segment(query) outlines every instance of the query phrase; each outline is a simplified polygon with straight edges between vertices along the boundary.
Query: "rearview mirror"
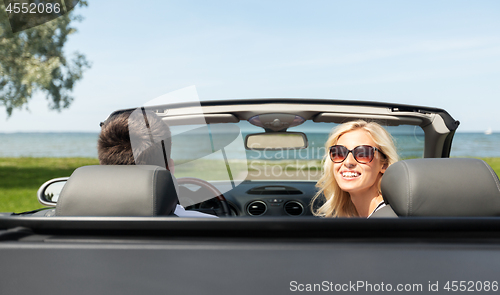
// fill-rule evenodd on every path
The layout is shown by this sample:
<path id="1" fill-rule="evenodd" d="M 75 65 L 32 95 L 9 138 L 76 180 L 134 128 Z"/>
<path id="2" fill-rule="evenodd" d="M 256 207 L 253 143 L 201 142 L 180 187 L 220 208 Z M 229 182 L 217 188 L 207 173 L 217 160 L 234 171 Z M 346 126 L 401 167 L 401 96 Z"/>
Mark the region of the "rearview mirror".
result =
<path id="1" fill-rule="evenodd" d="M 308 142 L 307 137 L 304 133 L 300 132 L 270 132 L 268 133 L 262 133 L 250 134 L 246 136 L 245 141 L 245 148 L 252 150 L 270 150 L 293 149 L 304 149 L 308 147 Z"/>
<path id="2" fill-rule="evenodd" d="M 64 177 L 60 178 L 56 178 L 48 181 L 43 184 L 38 190 L 37 195 L 38 200 L 42 205 L 51 207 L 55 207 L 60 194 L 69 177 Z"/>

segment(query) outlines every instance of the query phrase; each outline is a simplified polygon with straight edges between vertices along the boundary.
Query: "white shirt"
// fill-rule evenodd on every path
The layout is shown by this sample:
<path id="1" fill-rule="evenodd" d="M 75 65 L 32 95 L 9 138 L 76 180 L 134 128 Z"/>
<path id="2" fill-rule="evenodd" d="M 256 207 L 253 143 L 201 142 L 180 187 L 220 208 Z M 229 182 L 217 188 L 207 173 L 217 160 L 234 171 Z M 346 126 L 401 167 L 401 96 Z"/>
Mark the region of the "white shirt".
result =
<path id="1" fill-rule="evenodd" d="M 176 205 L 176 209 L 174 210 L 174 214 L 179 217 L 186 217 L 191 218 L 189 217 L 206 218 L 218 218 L 218 217 L 213 215 L 202 213 L 197 211 L 185 210 L 185 208 L 184 207 L 180 205 Z"/>
<path id="2" fill-rule="evenodd" d="M 382 202 L 378 204 L 378 205 L 375 209 L 367 218 L 369 218 L 377 211 L 382 208 L 386 206 L 386 204 L 383 200 Z"/>

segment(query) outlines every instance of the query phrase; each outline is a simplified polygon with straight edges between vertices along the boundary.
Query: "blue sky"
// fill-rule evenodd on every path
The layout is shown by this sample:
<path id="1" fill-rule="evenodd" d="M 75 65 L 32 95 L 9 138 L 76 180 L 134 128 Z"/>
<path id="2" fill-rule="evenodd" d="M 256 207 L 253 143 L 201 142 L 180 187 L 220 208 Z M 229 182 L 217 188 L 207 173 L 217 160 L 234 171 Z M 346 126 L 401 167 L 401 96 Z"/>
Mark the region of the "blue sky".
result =
<path id="1" fill-rule="evenodd" d="M 500 131 L 500 1 L 268 1 L 90 1 L 87 8 L 77 8 L 86 19 L 77 25 L 79 32 L 71 36 L 66 48 L 67 53 L 78 51 L 85 54 L 93 65 L 76 87 L 74 105 L 60 113 L 47 110 L 47 102 L 43 96 L 36 96 L 29 104 L 30 111 L 15 111 L 7 121 L 4 111 L 0 110 L 0 132 L 31 131 L 99 131 L 99 124 L 112 110 L 139 106 L 163 94 L 191 85 L 196 86 L 200 99 L 290 97 L 331 98 L 393 102 L 444 108 L 456 119 L 462 121 L 458 131 L 483 131 L 489 128 Z"/>

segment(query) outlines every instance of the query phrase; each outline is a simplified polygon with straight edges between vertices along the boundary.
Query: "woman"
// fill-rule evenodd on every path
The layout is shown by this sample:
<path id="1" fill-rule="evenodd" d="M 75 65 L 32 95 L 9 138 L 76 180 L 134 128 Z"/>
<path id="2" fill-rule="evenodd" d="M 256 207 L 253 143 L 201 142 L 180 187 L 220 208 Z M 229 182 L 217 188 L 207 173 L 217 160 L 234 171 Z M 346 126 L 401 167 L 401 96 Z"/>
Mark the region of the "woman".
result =
<path id="1" fill-rule="evenodd" d="M 398 156 L 391 136 L 383 127 L 376 123 L 359 120 L 342 124 L 333 130 L 326 143 L 326 154 L 324 160 L 324 173 L 316 185 L 320 190 L 313 199 L 312 204 L 323 194 L 326 201 L 314 214 L 317 216 L 328 217 L 368 217 L 374 212 L 385 205 L 381 194 L 380 187 L 381 178 L 388 166 L 398 161 Z"/>

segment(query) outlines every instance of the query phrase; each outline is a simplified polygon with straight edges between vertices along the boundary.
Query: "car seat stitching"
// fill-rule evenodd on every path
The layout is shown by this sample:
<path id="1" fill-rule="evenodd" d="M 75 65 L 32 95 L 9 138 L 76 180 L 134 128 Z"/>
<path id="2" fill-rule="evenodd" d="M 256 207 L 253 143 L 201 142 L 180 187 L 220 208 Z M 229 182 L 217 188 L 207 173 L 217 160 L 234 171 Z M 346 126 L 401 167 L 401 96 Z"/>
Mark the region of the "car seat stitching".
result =
<path id="1" fill-rule="evenodd" d="M 480 160 L 483 164 L 484 165 L 485 165 L 492 176 L 492 177 L 494 180 L 498 190 L 500 191 L 500 185 L 498 177 L 494 171 L 492 169 L 485 161 L 481 160 Z"/>
<path id="2" fill-rule="evenodd" d="M 59 198 L 56 204 L 55 211 L 55 215 L 57 215 L 61 213 L 61 211 L 64 212 L 63 207 L 65 207 L 65 198 Z M 64 185 L 59 195 L 64 195 L 65 188 L 69 187 L 66 185 Z M 74 173 L 74 171 L 68 180 L 67 180 L 66 184 L 70 181 L 71 177 Z"/>
<path id="3" fill-rule="evenodd" d="M 407 195 L 407 203 L 406 208 L 407 206 L 407 211 L 406 216 L 410 216 L 412 210 L 411 209 L 411 182 L 409 181 L 410 179 L 410 172 L 408 166 L 406 162 L 402 162 L 403 164 L 404 169 L 406 170 L 407 182 L 408 186 Z"/>
<path id="4" fill-rule="evenodd" d="M 157 206 L 156 202 L 156 198 L 154 198 L 155 193 L 156 189 L 156 175 L 158 171 L 158 170 L 156 167 L 153 171 L 152 184 L 151 199 L 152 197 L 151 205 L 152 207 L 150 213 L 151 211 L 151 216 L 155 216 L 155 210 Z"/>

